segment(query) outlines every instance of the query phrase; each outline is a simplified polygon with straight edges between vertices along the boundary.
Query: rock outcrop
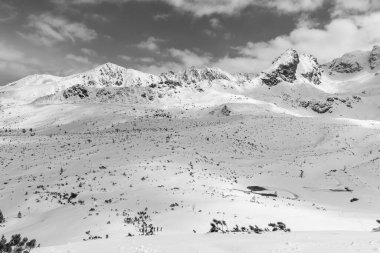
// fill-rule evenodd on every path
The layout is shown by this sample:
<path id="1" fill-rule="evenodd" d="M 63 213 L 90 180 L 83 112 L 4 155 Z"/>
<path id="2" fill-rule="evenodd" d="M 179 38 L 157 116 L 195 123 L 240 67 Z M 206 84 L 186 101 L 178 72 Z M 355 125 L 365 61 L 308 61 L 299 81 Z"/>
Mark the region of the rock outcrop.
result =
<path id="1" fill-rule="evenodd" d="M 299 56 L 297 52 L 293 49 L 289 49 L 280 56 L 273 61 L 271 67 L 262 73 L 259 77 L 264 84 L 268 86 L 274 86 L 283 81 L 292 83 L 296 80 L 296 76 L 297 68 L 299 61 Z"/>

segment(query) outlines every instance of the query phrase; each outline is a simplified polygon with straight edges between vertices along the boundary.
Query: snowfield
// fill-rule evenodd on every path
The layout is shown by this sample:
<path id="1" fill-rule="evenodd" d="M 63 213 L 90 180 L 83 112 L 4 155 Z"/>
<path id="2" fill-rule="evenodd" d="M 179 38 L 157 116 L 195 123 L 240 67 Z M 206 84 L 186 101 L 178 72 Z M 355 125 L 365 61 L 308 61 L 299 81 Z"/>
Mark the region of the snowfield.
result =
<path id="1" fill-rule="evenodd" d="M 134 253 L 185 252 L 380 252 L 380 236 L 371 230 L 380 226 L 376 221 L 380 218 L 380 151 L 379 76 L 375 67 L 348 68 L 356 73 L 334 73 L 346 59 L 335 60 L 334 64 L 322 66 L 311 56 L 298 54 L 294 51 L 287 51 L 264 73 L 244 80 L 217 69 L 192 69 L 179 73 L 168 73 L 158 76 L 129 71 L 115 65 L 107 64 L 88 72 L 65 78 L 47 76 L 28 78 L 0 88 L 0 208 L 6 221 L 0 225 L 0 233 L 7 238 L 16 233 L 36 239 L 40 246 L 31 251 L 40 253 L 71 252 L 130 252 Z M 133 220 L 141 210 L 147 213 L 149 222 L 154 228 L 154 235 L 145 236 Z M 219 232 L 209 233 L 213 219 L 224 222 Z M 358 62 L 363 65 L 369 53 L 358 52 Z M 287 229 L 272 229 L 285 223 Z M 355 62 L 355 52 L 348 59 Z"/>

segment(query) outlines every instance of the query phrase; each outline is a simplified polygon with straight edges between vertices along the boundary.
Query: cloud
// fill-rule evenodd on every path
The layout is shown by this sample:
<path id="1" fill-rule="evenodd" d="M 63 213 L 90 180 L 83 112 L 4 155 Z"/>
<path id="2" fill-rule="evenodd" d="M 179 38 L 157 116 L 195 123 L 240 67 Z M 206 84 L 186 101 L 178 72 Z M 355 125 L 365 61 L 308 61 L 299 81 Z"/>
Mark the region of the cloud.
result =
<path id="1" fill-rule="evenodd" d="M 165 13 L 159 13 L 153 16 L 154 21 L 155 20 L 167 20 L 170 16 L 169 14 Z"/>
<path id="2" fill-rule="evenodd" d="M 102 15 L 95 13 L 87 13 L 83 16 L 87 19 L 91 19 L 89 20 L 101 23 L 105 23 L 109 22 L 109 19 L 106 17 Z"/>
<path id="3" fill-rule="evenodd" d="M 156 38 L 151 36 L 147 40 L 143 41 L 142 41 L 138 44 L 137 45 L 138 48 L 146 50 L 154 51 L 159 49 L 159 45 L 158 44 L 164 41 L 164 40 Z"/>
<path id="4" fill-rule="evenodd" d="M 335 6 L 333 10 L 333 16 L 351 15 L 360 14 L 367 12 L 375 12 L 380 10 L 380 1 L 376 0 L 335 0 Z"/>
<path id="5" fill-rule="evenodd" d="M 89 64 L 90 64 L 90 62 L 88 58 L 87 57 L 70 54 L 67 54 L 65 57 L 66 59 L 78 62 L 78 63 Z"/>
<path id="6" fill-rule="evenodd" d="M 0 2 L 0 22 L 7 22 L 13 19 L 17 16 L 17 12 L 15 8 L 11 5 L 3 2 Z"/>
<path id="7" fill-rule="evenodd" d="M 132 57 L 125 55 L 120 55 L 117 57 L 125 61 L 131 61 L 134 59 Z"/>
<path id="8" fill-rule="evenodd" d="M 177 9 L 177 10 L 192 13 L 198 17 L 215 14 L 220 14 L 233 15 L 238 13 L 248 7 L 253 6 L 265 8 L 282 14 L 285 13 L 294 13 L 308 11 L 313 11 L 321 7 L 326 0 L 65 0 L 53 0 L 54 2 L 62 4 L 97 4 L 106 2 L 109 3 L 122 3 L 134 1 L 135 2 L 149 2 L 160 1 L 170 5 Z"/>
<path id="9" fill-rule="evenodd" d="M 211 56 L 205 55 L 200 56 L 200 55 L 194 52 L 187 49 L 182 50 L 174 48 L 170 48 L 172 49 L 168 49 L 168 51 L 169 55 L 176 59 L 178 61 L 185 67 L 189 67 L 193 66 L 197 67 L 201 66 L 205 66 L 209 64 L 211 60 Z"/>
<path id="10" fill-rule="evenodd" d="M 323 27 L 317 28 L 311 25 L 299 25 L 289 34 L 278 36 L 271 40 L 259 42 L 248 42 L 242 46 L 232 48 L 235 56 L 228 54 L 220 58 L 215 58 L 202 52 L 186 49 L 181 50 L 174 48 L 168 49 L 164 54 L 172 58 L 169 61 L 156 64 L 147 65 L 145 69 L 153 71 L 184 68 L 192 66 L 215 66 L 233 73 L 242 72 L 257 73 L 263 70 L 269 66 L 273 60 L 289 48 L 293 48 L 302 53 L 310 53 L 317 57 L 320 63 L 325 63 L 348 52 L 358 50 L 369 50 L 374 44 L 380 44 L 380 12 L 374 12 L 367 15 L 358 15 L 336 18 Z"/>
<path id="11" fill-rule="evenodd" d="M 0 41 L 0 74 L 2 78 L 1 82 L 8 82 L 17 78 L 37 72 L 41 65 L 41 62 L 34 58 L 28 57 L 21 51 L 9 45 L 2 41 Z M 6 84 L 2 83 L 0 84 Z"/>
<path id="12" fill-rule="evenodd" d="M 81 48 L 80 51 L 84 54 L 90 56 L 97 56 L 97 55 L 96 51 L 95 51 L 91 49 L 85 48 Z"/>
<path id="13" fill-rule="evenodd" d="M 221 29 L 222 27 L 222 25 L 219 19 L 217 18 L 211 18 L 209 21 L 210 25 L 212 28 L 218 30 L 216 29 Z"/>
<path id="14" fill-rule="evenodd" d="M 234 57 L 226 56 L 216 61 L 215 65 L 223 69 L 233 72 L 258 72 L 269 66 L 273 59 L 289 48 L 293 48 L 302 53 L 310 53 L 317 57 L 320 63 L 325 63 L 348 52 L 358 50 L 369 50 L 374 44 L 380 44 L 380 29 L 377 28 L 380 26 L 380 12 L 375 12 L 368 15 L 359 15 L 334 19 L 324 27 L 319 29 L 315 28 L 309 28 L 306 26 L 299 26 L 290 33 L 286 35 L 279 36 L 269 41 L 263 42 L 249 42 L 245 45 L 241 47 L 235 47 L 238 56 Z"/>
<path id="15" fill-rule="evenodd" d="M 64 18 L 60 17 L 53 16 L 50 14 L 47 13 L 39 15 L 30 15 L 28 19 L 29 19 L 28 27 L 33 30 L 29 33 L 25 34 L 25 33 L 18 32 L 22 37 L 34 42 L 38 44 L 42 44 L 47 46 L 51 46 L 57 42 L 70 41 L 75 42 L 76 40 L 89 41 L 96 39 L 98 35 L 96 31 L 89 28 L 84 24 L 75 22 L 71 22 Z"/>
<path id="16" fill-rule="evenodd" d="M 160 74 L 164 72 L 171 71 L 179 71 L 191 67 L 205 67 L 211 65 L 212 58 L 210 55 L 200 52 L 198 53 L 192 50 L 188 49 L 184 49 L 170 48 L 160 54 L 168 59 L 161 61 L 156 61 L 156 59 L 147 57 L 135 60 L 141 62 L 136 66 L 139 70 L 155 74 Z"/>

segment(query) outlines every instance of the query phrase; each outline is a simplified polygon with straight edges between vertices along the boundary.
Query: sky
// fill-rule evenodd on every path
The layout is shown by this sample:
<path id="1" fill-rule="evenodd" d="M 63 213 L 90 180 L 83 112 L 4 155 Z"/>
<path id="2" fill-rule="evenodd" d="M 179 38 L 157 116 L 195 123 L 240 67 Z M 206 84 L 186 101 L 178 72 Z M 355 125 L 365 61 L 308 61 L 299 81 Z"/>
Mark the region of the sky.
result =
<path id="1" fill-rule="evenodd" d="M 356 50 L 370 50 L 373 45 L 380 44 L 380 0 L 0 0 L 0 86 L 32 74 L 48 74 L 64 76 L 84 71 L 110 61 L 121 66 L 155 74 L 171 70 L 177 71 L 191 66 L 200 67 L 208 66 L 217 67 L 232 73 L 257 73 L 269 66 L 273 59 L 289 48 L 293 48 L 302 53 L 308 53 L 317 57 L 320 63 L 325 63 L 348 52 Z"/>

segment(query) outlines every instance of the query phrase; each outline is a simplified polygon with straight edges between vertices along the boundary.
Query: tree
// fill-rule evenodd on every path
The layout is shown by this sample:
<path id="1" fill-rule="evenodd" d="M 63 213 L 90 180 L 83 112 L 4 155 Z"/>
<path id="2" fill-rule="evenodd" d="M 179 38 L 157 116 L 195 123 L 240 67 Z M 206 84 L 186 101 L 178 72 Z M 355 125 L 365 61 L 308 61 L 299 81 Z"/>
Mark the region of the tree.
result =
<path id="1" fill-rule="evenodd" d="M 21 241 L 21 235 L 19 234 L 15 234 L 13 235 L 12 236 L 10 242 L 11 246 L 15 246 L 19 244 Z"/>
<path id="2" fill-rule="evenodd" d="M 6 238 L 3 236 L 5 235 L 3 235 L 0 241 L 0 252 L 3 252 L 5 250 L 7 242 Z"/>
<path id="3" fill-rule="evenodd" d="M 5 219 L 1 210 L 0 211 L 0 224 L 5 222 Z"/>
<path id="4" fill-rule="evenodd" d="M 26 243 L 26 247 L 30 249 L 30 250 L 36 247 L 36 241 L 37 240 L 34 239 L 30 240 L 30 241 Z"/>
<path id="5" fill-rule="evenodd" d="M 20 211 L 19 211 L 17 216 L 18 218 L 22 218 L 22 215 Z"/>

